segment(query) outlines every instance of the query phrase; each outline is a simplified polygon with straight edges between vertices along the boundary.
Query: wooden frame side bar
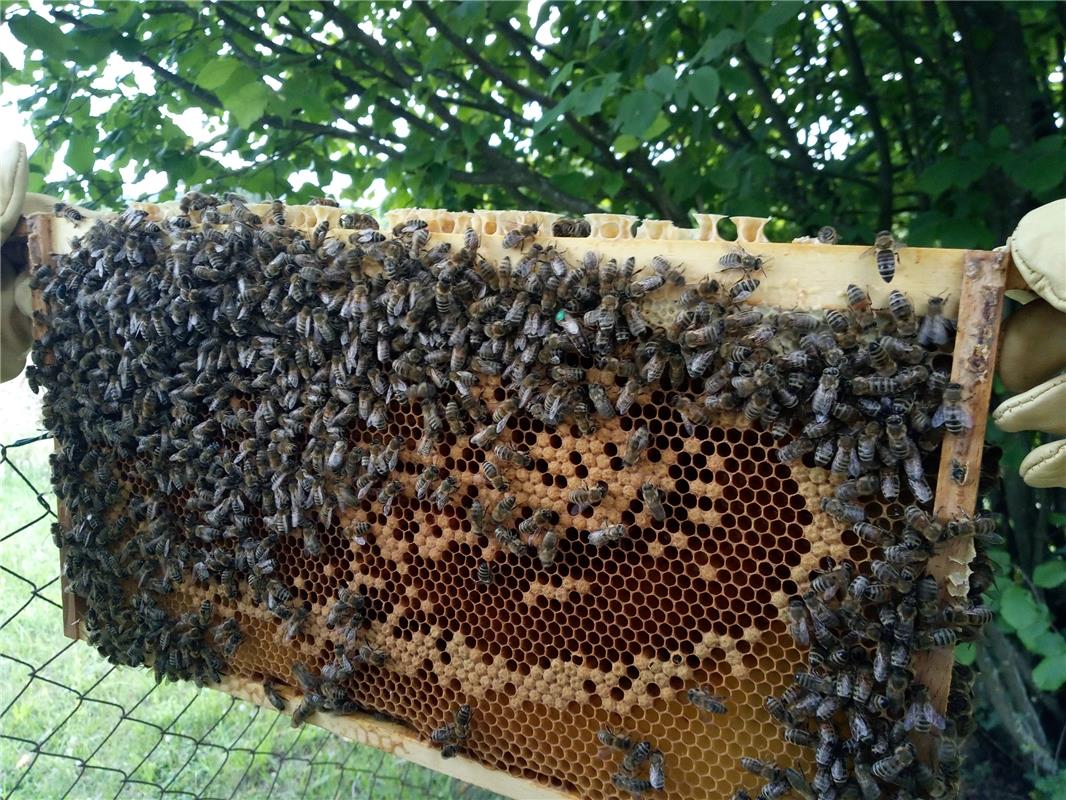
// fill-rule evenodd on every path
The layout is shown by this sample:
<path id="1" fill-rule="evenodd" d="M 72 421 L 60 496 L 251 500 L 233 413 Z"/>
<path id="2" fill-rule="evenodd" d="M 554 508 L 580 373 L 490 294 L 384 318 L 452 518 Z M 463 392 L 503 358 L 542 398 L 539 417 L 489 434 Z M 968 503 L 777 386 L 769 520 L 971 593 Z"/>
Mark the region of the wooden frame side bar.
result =
<path id="1" fill-rule="evenodd" d="M 1011 255 L 1005 250 L 998 252 L 968 251 L 965 257 L 960 302 L 959 321 L 950 380 L 962 386 L 963 405 L 973 419 L 973 426 L 957 436 L 946 432 L 942 446 L 933 513 L 942 518 L 973 514 L 977 504 L 980 468 L 997 354 L 1005 291 Z M 928 562 L 927 572 L 941 583 L 941 601 L 951 604 L 965 600 L 969 589 L 970 563 L 975 555 L 973 536 L 959 536 L 952 540 Z M 929 688 L 932 703 L 942 713 L 946 709 L 954 659 L 954 647 L 916 654 L 914 665 L 915 678 Z M 931 737 L 923 737 L 918 746 L 933 748 Z"/>

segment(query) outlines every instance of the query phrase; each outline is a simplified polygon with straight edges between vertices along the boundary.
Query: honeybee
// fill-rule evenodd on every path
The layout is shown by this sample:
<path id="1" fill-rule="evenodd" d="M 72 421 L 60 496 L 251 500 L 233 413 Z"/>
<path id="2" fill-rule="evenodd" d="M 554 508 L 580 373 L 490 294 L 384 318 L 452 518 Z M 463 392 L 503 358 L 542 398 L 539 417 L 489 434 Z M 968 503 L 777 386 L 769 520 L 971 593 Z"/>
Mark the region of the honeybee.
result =
<path id="1" fill-rule="evenodd" d="M 54 214 L 55 216 L 64 218 L 72 222 L 78 222 L 84 219 L 84 217 L 77 208 L 58 201 L 54 206 Z"/>
<path id="2" fill-rule="evenodd" d="M 696 285 L 685 290 L 680 297 L 679 302 L 683 307 L 690 307 L 698 305 L 701 301 L 708 302 L 713 302 L 717 297 L 721 287 L 717 280 L 707 277 L 703 277 Z"/>
<path id="3" fill-rule="evenodd" d="M 511 516 L 517 503 L 516 495 L 508 494 L 495 505 L 491 517 L 493 521 L 498 524 L 503 522 Z"/>
<path id="4" fill-rule="evenodd" d="M 587 483 L 581 488 L 575 489 L 570 492 L 568 498 L 570 503 L 575 506 L 573 513 L 576 514 L 582 513 L 585 509 L 591 508 L 597 505 L 606 497 L 608 490 L 608 484 L 604 481 L 598 481 L 595 485 L 590 487 Z"/>
<path id="5" fill-rule="evenodd" d="M 700 348 L 704 347 L 711 348 L 715 347 L 719 344 L 723 330 L 723 324 L 721 320 L 717 320 L 705 326 L 684 332 L 681 337 L 681 341 L 684 346 L 688 348 Z"/>
<path id="6" fill-rule="evenodd" d="M 738 304 L 746 300 L 757 290 L 760 285 L 759 279 L 747 277 L 738 281 L 731 286 L 728 293 L 731 301 L 736 304 Z"/>
<path id="7" fill-rule="evenodd" d="M 634 796 L 638 797 L 654 789 L 650 781 L 636 778 L 624 773 L 620 772 L 612 775 L 611 779 L 614 786 L 622 791 L 628 792 Z"/>
<path id="8" fill-rule="evenodd" d="M 302 700 L 293 713 L 291 720 L 292 727 L 299 727 L 313 714 L 317 712 L 320 708 L 324 699 L 321 695 L 316 692 L 311 692 L 304 695 Z"/>
<path id="9" fill-rule="evenodd" d="M 631 774 L 637 770 L 650 756 L 652 752 L 652 744 L 648 741 L 644 740 L 634 744 L 627 753 L 621 764 L 620 768 L 623 773 Z"/>
<path id="10" fill-rule="evenodd" d="M 429 465 L 418 475 L 415 484 L 416 498 L 421 501 L 429 495 L 432 484 L 439 477 L 439 468 L 433 465 Z"/>
<path id="11" fill-rule="evenodd" d="M 298 607 L 292 614 L 287 621 L 283 628 L 282 641 L 286 643 L 292 642 L 301 632 L 309 616 L 308 610 L 303 607 Z"/>
<path id="12" fill-rule="evenodd" d="M 944 306 L 947 298 L 935 296 L 928 299 L 926 314 L 921 321 L 917 336 L 918 343 L 924 347 L 935 348 L 941 347 L 947 343 L 950 337 L 950 329 L 948 321 L 944 318 Z"/>
<path id="13" fill-rule="evenodd" d="M 780 461 L 785 463 L 796 460 L 815 449 L 815 445 L 811 440 L 804 438 L 798 438 L 776 451 L 776 458 Z"/>
<path id="14" fill-rule="evenodd" d="M 719 259 L 719 264 L 721 271 L 739 270 L 744 272 L 746 278 L 752 272 L 765 271 L 764 267 L 770 261 L 762 256 L 747 253 L 741 246 L 736 245 L 733 251 L 726 254 Z"/>
<path id="15" fill-rule="evenodd" d="M 431 497 L 431 500 L 438 511 L 442 511 L 458 488 L 458 480 L 452 476 L 448 476 L 442 481 L 440 485 Z"/>
<path id="16" fill-rule="evenodd" d="M 476 579 L 479 584 L 485 587 L 492 585 L 493 581 L 493 575 L 490 564 L 484 560 L 480 560 L 476 570 Z"/>
<path id="17" fill-rule="evenodd" d="M 642 426 L 634 429 L 627 442 L 623 460 L 626 465 L 632 467 L 638 462 L 645 450 L 649 447 L 650 441 L 650 434 L 646 426 Z"/>
<path id="18" fill-rule="evenodd" d="M 929 630 L 923 631 L 915 637 L 915 647 L 920 650 L 926 650 L 952 646 L 958 641 L 958 635 L 953 628 L 936 628 Z"/>
<path id="19" fill-rule="evenodd" d="M 479 535 L 484 535 L 485 512 L 483 506 L 479 500 L 473 499 L 470 506 L 469 515 L 473 531 Z"/>
<path id="20" fill-rule="evenodd" d="M 941 539 L 944 533 L 944 527 L 927 512 L 917 506 L 909 506 L 904 509 L 904 520 L 906 525 L 922 534 L 925 539 L 931 543 L 936 543 Z"/>
<path id="21" fill-rule="evenodd" d="M 852 524 L 856 524 L 865 521 L 866 515 L 865 510 L 862 506 L 849 503 L 844 503 L 835 498 L 822 498 L 821 505 L 822 510 L 838 520 Z"/>
<path id="22" fill-rule="evenodd" d="M 612 524 L 591 532 L 588 538 L 589 543 L 596 548 L 616 542 L 622 539 L 626 531 L 626 526 L 623 524 Z"/>
<path id="23" fill-rule="evenodd" d="M 835 491 L 834 494 L 837 499 L 845 502 L 849 502 L 859 498 L 869 496 L 875 493 L 878 487 L 879 482 L 877 476 L 869 474 L 856 479 L 847 481 L 839 485 Z"/>
<path id="24" fill-rule="evenodd" d="M 502 244 L 504 249 L 518 249 L 524 246 L 527 239 L 531 239 L 536 236 L 539 230 L 539 226 L 536 222 L 520 226 L 508 232 L 504 237 Z"/>
<path id="25" fill-rule="evenodd" d="M 817 420 L 822 421 L 828 419 L 836 401 L 840 380 L 840 372 L 838 368 L 829 366 L 823 370 L 817 387 L 811 399 L 812 409 L 815 413 Z"/>
<path id="26" fill-rule="evenodd" d="M 455 728 L 453 724 L 445 724 L 432 730 L 430 734 L 430 741 L 435 744 L 443 744 L 451 741 L 455 738 L 456 734 Z"/>
<path id="27" fill-rule="evenodd" d="M 515 449 L 503 444 L 497 444 L 493 449 L 493 453 L 502 461 L 513 463 L 527 469 L 532 469 L 534 465 L 534 460 L 528 452 Z"/>
<path id="28" fill-rule="evenodd" d="M 790 632 L 795 642 L 802 647 L 806 647 L 810 645 L 810 636 L 808 626 L 808 617 L 806 608 L 801 598 L 794 597 L 789 600 L 788 609 L 788 613 L 790 628 Z"/>
<path id="29" fill-rule="evenodd" d="M 666 785 L 665 770 L 665 756 L 660 750 L 654 750 L 650 756 L 649 767 L 649 781 L 654 791 L 663 791 Z"/>
<path id="30" fill-rule="evenodd" d="M 666 511 L 662 504 L 660 496 L 660 491 L 652 482 L 645 482 L 641 487 L 641 497 L 650 515 L 655 521 L 662 522 L 666 517 Z"/>
<path id="31" fill-rule="evenodd" d="M 491 461 L 484 461 L 481 470 L 485 477 L 497 491 L 506 492 L 509 486 L 508 482 L 503 475 L 499 473 L 497 466 Z"/>
<path id="32" fill-rule="evenodd" d="M 818 231 L 816 235 L 817 243 L 827 245 L 832 245 L 837 243 L 839 238 L 837 230 L 831 226 L 823 226 Z"/>
<path id="33" fill-rule="evenodd" d="M 838 567 L 815 577 L 811 583 L 811 589 L 815 592 L 825 601 L 830 600 L 838 594 L 843 592 L 848 586 L 855 572 L 855 566 L 851 561 L 846 561 Z"/>
<path id="34" fill-rule="evenodd" d="M 740 763 L 741 767 L 755 775 L 770 781 L 776 781 L 780 779 L 784 776 L 784 771 L 775 763 L 745 756 L 740 758 Z"/>
<path id="35" fill-rule="evenodd" d="M 453 758 L 461 752 L 461 747 L 458 743 L 450 742 L 441 746 L 441 757 L 446 759 Z"/>
<path id="36" fill-rule="evenodd" d="M 973 427 L 973 421 L 969 411 L 962 406 L 962 386 L 958 383 L 948 383 L 944 390 L 942 402 L 933 416 L 931 425 L 935 428 L 944 427 L 947 432 L 956 436 Z"/>
<path id="37" fill-rule="evenodd" d="M 890 231 L 879 231 L 876 236 L 873 246 L 866 251 L 867 254 L 873 252 L 879 275 L 885 283 L 889 283 L 893 280 L 899 259 L 898 251 L 907 246 L 903 243 L 896 241 Z"/>
<path id="38" fill-rule="evenodd" d="M 555 221 L 552 226 L 552 235 L 556 237 L 564 238 L 579 238 L 591 236 L 591 223 L 582 218 L 562 218 Z"/>
<path id="39" fill-rule="evenodd" d="M 619 734 L 608 728 L 602 728 L 597 733 L 597 739 L 603 746 L 626 752 L 630 751 L 634 744 L 631 738 L 623 734 Z"/>
<path id="40" fill-rule="evenodd" d="M 818 741 L 817 737 L 809 731 L 794 727 L 787 727 L 784 732 L 783 737 L 785 741 L 795 745 L 807 748 L 816 748 Z"/>
<path id="41" fill-rule="evenodd" d="M 886 782 L 892 782 L 915 761 L 915 752 L 912 744 L 907 742 L 896 747 L 892 755 L 879 760 L 872 765 L 871 771 L 874 776 Z"/>
<path id="42" fill-rule="evenodd" d="M 628 288 L 628 294 L 631 298 L 638 299 L 658 289 L 664 285 L 666 279 L 663 275 L 657 274 L 649 275 L 632 282 Z"/>
<path id="43" fill-rule="evenodd" d="M 490 423 L 470 437 L 470 443 L 474 446 L 480 449 L 485 450 L 489 449 L 500 435 L 498 427 L 498 423 Z"/>
<path id="44" fill-rule="evenodd" d="M 871 308 L 872 303 L 868 293 L 854 284 L 849 284 L 846 290 L 846 295 L 848 306 L 852 313 L 858 326 L 862 330 L 868 330 L 876 326 L 876 317 Z"/>
<path id="45" fill-rule="evenodd" d="M 279 692 L 274 681 L 267 677 L 263 682 L 263 687 L 264 695 L 271 704 L 279 711 L 284 711 L 287 705 L 287 701 Z"/>
<path id="46" fill-rule="evenodd" d="M 542 566 L 546 569 L 551 567 L 554 562 L 558 545 L 558 534 L 553 530 L 549 530 L 543 536 L 537 549 L 537 554 Z"/>
<path id="47" fill-rule="evenodd" d="M 686 691 L 686 699 L 700 710 L 717 715 L 721 715 L 726 714 L 728 710 L 723 698 L 712 693 L 704 687 L 693 687 Z"/>
<path id="48" fill-rule="evenodd" d="M 870 342 L 867 347 L 869 362 L 882 377 L 889 377 L 897 372 L 898 366 L 880 342 L 875 340 Z"/>
<path id="49" fill-rule="evenodd" d="M 915 335 L 919 329 L 914 314 L 913 306 L 908 297 L 898 290 L 892 290 L 889 295 L 889 310 L 896 324 L 896 332 L 905 337 Z"/>
<path id="50" fill-rule="evenodd" d="M 454 727 L 456 739 L 464 740 L 469 737 L 469 732 L 472 715 L 472 707 L 468 704 L 462 704 L 457 708 L 454 718 Z"/>
<path id="51" fill-rule="evenodd" d="M 367 642 L 363 642 L 357 650 L 357 658 L 361 661 L 377 667 L 383 666 L 386 662 L 388 657 L 385 652 L 373 646 Z"/>

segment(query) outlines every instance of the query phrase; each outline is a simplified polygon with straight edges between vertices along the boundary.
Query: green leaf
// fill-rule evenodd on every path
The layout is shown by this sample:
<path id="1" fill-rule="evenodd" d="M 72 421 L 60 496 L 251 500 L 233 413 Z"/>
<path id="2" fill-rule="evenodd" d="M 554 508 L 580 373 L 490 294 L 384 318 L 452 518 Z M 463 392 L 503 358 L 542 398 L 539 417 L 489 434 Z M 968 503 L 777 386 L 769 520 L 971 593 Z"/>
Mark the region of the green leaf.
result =
<path id="1" fill-rule="evenodd" d="M 568 80 L 573 72 L 574 64 L 571 62 L 566 64 L 551 77 L 546 86 L 546 93 L 549 95 L 553 94 L 556 89 Z"/>
<path id="2" fill-rule="evenodd" d="M 113 35 L 108 31 L 103 30 L 97 31 L 76 31 L 70 33 L 70 39 L 83 59 L 81 60 L 81 64 L 96 64 L 106 59 L 113 51 Z"/>
<path id="3" fill-rule="evenodd" d="M 704 108 L 709 109 L 715 105 L 720 86 L 720 80 L 717 70 L 710 66 L 703 66 L 694 71 L 690 76 L 687 85 L 692 95 Z"/>
<path id="4" fill-rule="evenodd" d="M 208 62 L 200 71 L 196 78 L 195 83 L 205 89 L 213 91 L 224 85 L 238 68 L 242 66 L 238 59 L 223 57 Z"/>
<path id="5" fill-rule="evenodd" d="M 604 178 L 603 185 L 603 194 L 608 198 L 612 198 L 621 188 L 624 181 L 623 175 L 619 172 L 608 173 Z"/>
<path id="6" fill-rule="evenodd" d="M 659 112 L 661 104 L 661 97 L 656 93 L 645 90 L 636 90 L 623 97 L 620 103 L 615 124 L 621 134 L 641 135 L 652 124 Z"/>
<path id="7" fill-rule="evenodd" d="M 996 565 L 998 574 L 1003 575 L 1009 572 L 1011 563 L 1009 554 L 1006 550 L 999 548 L 992 548 L 987 551 L 988 558 Z"/>
<path id="8" fill-rule="evenodd" d="M 48 57 L 63 59 L 70 53 L 72 46 L 70 41 L 57 26 L 49 22 L 36 14 L 32 14 L 11 18 L 8 23 L 12 33 L 17 39 L 30 48 L 39 49 Z"/>
<path id="9" fill-rule="evenodd" d="M 576 92 L 577 96 L 573 103 L 573 109 L 575 113 L 585 116 L 594 114 L 599 112 L 606 97 L 616 89 L 620 78 L 619 73 L 612 73 L 606 76 L 598 77 L 586 83 L 580 91 Z"/>
<path id="10" fill-rule="evenodd" d="M 273 26 L 288 9 L 289 5 L 289 0 L 282 0 L 279 2 L 275 3 L 267 19 L 267 24 Z"/>
<path id="11" fill-rule="evenodd" d="M 706 41 L 693 57 L 693 61 L 697 63 L 716 60 L 728 49 L 742 40 L 742 35 L 737 31 L 731 28 L 724 28 Z"/>
<path id="12" fill-rule="evenodd" d="M 644 85 L 648 90 L 655 92 L 667 99 L 671 97 L 676 83 L 674 70 L 668 66 L 663 65 L 655 72 L 645 78 Z"/>
<path id="13" fill-rule="evenodd" d="M 1033 580 L 1036 586 L 1043 588 L 1054 588 L 1066 583 L 1066 560 L 1055 560 L 1038 565 L 1034 570 L 1033 575 Z"/>
<path id="14" fill-rule="evenodd" d="M 91 137 L 83 133 L 74 135 L 70 141 L 65 160 L 66 164 L 72 169 L 76 177 L 85 177 L 91 170 L 95 162 L 95 136 Z"/>
<path id="15" fill-rule="evenodd" d="M 236 93 L 228 95 L 224 103 L 226 110 L 230 112 L 241 127 L 247 129 L 262 117 L 271 98 L 272 94 L 266 86 L 257 82 L 244 87 Z"/>
<path id="16" fill-rule="evenodd" d="M 752 30 L 745 36 L 745 44 L 748 51 L 754 60 L 762 66 L 769 67 L 772 59 L 772 43 L 769 37 L 762 33 L 756 30 Z"/>
<path id="17" fill-rule="evenodd" d="M 963 643 L 956 646 L 955 651 L 955 659 L 957 663 L 964 665 L 969 665 L 973 663 L 976 657 L 976 646 L 972 643 Z"/>
<path id="18" fill-rule="evenodd" d="M 1006 587 L 1003 591 L 1000 598 L 1000 610 L 1004 619 L 1016 630 L 1026 628 L 1036 622 L 1039 617 L 1039 611 L 1034 596 L 1022 587 L 1013 584 Z"/>
<path id="19" fill-rule="evenodd" d="M 1058 186 L 1066 176 L 1066 165 L 1061 153 L 1052 153 L 1032 154 L 1027 158 L 1019 158 L 1009 172 L 1012 180 L 1018 185 L 1038 194 L 1048 191 Z"/>
<path id="20" fill-rule="evenodd" d="M 1032 671 L 1032 678 L 1037 688 L 1046 692 L 1056 692 L 1066 683 L 1066 654 L 1062 655 L 1045 657 Z"/>
<path id="21" fill-rule="evenodd" d="M 997 149 L 1004 149 L 1008 147 L 1010 142 L 1010 135 L 1006 126 L 1001 124 L 996 126 L 991 132 L 989 136 L 989 145 Z"/>
<path id="22" fill-rule="evenodd" d="M 618 135 L 612 144 L 612 148 L 622 156 L 640 146 L 641 141 L 636 136 L 629 134 Z"/>
<path id="23" fill-rule="evenodd" d="M 771 36 L 776 29 L 788 21 L 794 19 L 803 7 L 801 3 L 779 2 L 773 4 L 755 20 L 751 28 Z"/>
<path id="24" fill-rule="evenodd" d="M 670 127 L 671 123 L 670 118 L 664 113 L 659 113 L 652 125 L 644 132 L 643 137 L 645 141 L 649 141 L 657 139 Z"/>

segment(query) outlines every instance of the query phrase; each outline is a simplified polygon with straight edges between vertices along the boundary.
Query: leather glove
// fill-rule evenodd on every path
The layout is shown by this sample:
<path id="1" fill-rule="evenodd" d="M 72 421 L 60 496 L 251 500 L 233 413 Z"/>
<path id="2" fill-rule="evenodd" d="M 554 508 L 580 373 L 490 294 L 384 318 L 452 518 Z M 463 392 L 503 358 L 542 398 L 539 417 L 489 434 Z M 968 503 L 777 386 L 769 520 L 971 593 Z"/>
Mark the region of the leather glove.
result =
<path id="1" fill-rule="evenodd" d="M 1002 403 L 993 414 L 993 420 L 1001 430 L 1010 432 L 1031 430 L 1066 436 L 1066 374 L 1059 374 L 1066 366 L 1066 198 L 1038 208 L 1023 217 L 1009 243 L 1015 265 L 1032 291 L 1041 298 L 1028 303 L 1008 319 L 1004 327 L 999 362 L 1000 377 L 1007 390 L 1020 393 Z M 1066 438 L 1037 447 L 1022 461 L 1019 471 L 1025 483 L 1038 488 L 1066 487 Z"/>
<path id="2" fill-rule="evenodd" d="M 7 252 L 0 262 L 0 382 L 8 381 L 22 372 L 32 340 L 32 295 L 29 285 L 29 275 L 25 268 L 25 259 L 13 258 Z M 28 160 L 25 146 L 18 141 L 0 139 L 0 246 L 9 239 L 21 217 L 33 213 L 52 211 L 56 202 L 54 198 L 27 192 L 28 176 Z"/>

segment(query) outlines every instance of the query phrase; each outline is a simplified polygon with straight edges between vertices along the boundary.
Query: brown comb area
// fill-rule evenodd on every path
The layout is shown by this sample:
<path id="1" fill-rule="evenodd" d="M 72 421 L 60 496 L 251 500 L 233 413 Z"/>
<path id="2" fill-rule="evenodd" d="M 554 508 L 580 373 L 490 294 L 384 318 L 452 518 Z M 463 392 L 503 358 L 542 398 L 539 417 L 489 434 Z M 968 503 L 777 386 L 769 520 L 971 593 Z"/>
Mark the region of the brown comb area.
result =
<path id="1" fill-rule="evenodd" d="M 802 754 L 784 741 L 762 704 L 765 697 L 780 694 L 806 660 L 787 632 L 786 604 L 826 557 L 864 562 L 870 555 L 863 543 L 820 510 L 819 498 L 833 494 L 829 476 L 822 468 L 778 463 L 769 434 L 730 414 L 688 436 L 677 413 L 657 390 L 641 396 L 627 416 L 608 421 L 590 437 L 567 425 L 552 432 L 524 413 L 514 418 L 501 440 L 530 450 L 534 468 L 498 463 L 518 501 L 514 522 L 545 506 L 560 514 L 558 555 L 551 569 L 543 569 L 534 552 L 518 558 L 472 530 L 466 509 L 476 496 L 489 510 L 501 496 L 479 472 L 487 453 L 448 433 L 431 457 L 418 456 L 412 446 L 401 456 L 404 490 L 386 519 L 369 500 L 317 532 L 323 553 L 311 558 L 299 537 L 284 538 L 276 551 L 278 570 L 311 616 L 295 640 L 283 642 L 283 626 L 263 607 L 183 583 L 167 604 L 174 615 L 210 599 L 221 616 L 236 616 L 245 637 L 230 666 L 235 674 L 255 683 L 269 677 L 296 687 L 290 664 L 299 660 L 320 671 L 344 637 L 323 624 L 340 586 L 364 592 L 371 601 L 366 639 L 389 654 L 385 667 L 357 666 L 350 695 L 366 706 L 412 726 L 422 738 L 452 719 L 458 704 L 470 703 L 475 714 L 464 754 L 487 765 L 588 798 L 623 797 L 610 781 L 623 755 L 614 750 L 604 760 L 595 733 L 604 726 L 650 742 L 665 753 L 668 796 L 692 798 L 727 797 L 745 778 L 737 759 L 754 752 L 787 766 Z M 415 476 L 430 462 L 460 480 L 460 488 L 443 511 L 415 498 Z M 393 405 L 387 435 L 417 443 L 422 434 L 420 409 Z M 569 491 L 602 480 L 611 488 L 602 504 L 572 516 Z M 620 459 L 630 430 L 642 423 L 653 436 L 644 460 L 629 469 Z M 726 701 L 727 715 L 703 713 L 684 699 L 686 690 L 703 685 Z M 650 480 L 664 490 L 665 521 L 654 522 L 639 498 L 641 483 Z M 587 543 L 587 533 L 614 521 L 628 525 L 625 539 L 597 550 Z M 480 558 L 490 562 L 495 583 L 483 588 L 474 574 Z M 364 520 L 373 526 L 364 546 L 356 543 L 350 527 Z M 128 483 L 131 493 L 148 493 L 145 480 Z M 353 445 L 382 435 L 355 434 Z M 503 395 L 483 396 L 490 408 Z M 176 512 L 185 498 L 173 497 Z"/>

